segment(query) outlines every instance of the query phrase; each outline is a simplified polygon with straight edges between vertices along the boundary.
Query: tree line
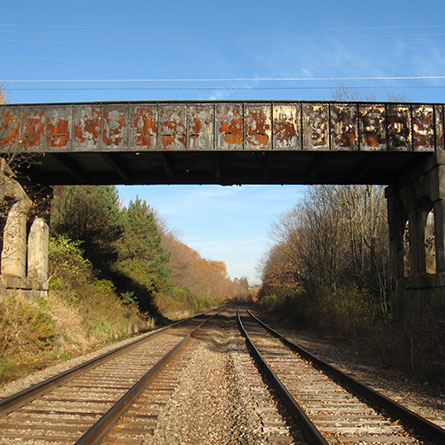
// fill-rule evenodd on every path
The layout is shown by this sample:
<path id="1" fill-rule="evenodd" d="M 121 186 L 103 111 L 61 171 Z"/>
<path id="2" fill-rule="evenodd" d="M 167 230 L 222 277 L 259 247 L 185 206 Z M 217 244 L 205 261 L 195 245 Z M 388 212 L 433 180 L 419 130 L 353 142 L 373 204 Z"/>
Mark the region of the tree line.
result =
<path id="1" fill-rule="evenodd" d="M 399 298 L 394 290 L 389 264 L 389 243 L 386 200 L 383 187 L 370 185 L 329 186 L 319 185 L 308 188 L 303 200 L 280 217 L 271 227 L 270 236 L 273 243 L 261 262 L 262 285 L 259 295 L 260 303 L 298 328 L 308 327 L 331 337 L 346 340 L 379 358 L 385 366 L 398 366 L 424 379 L 434 378 L 443 382 L 443 360 L 444 348 L 442 338 L 445 325 L 442 315 L 445 308 L 443 295 L 424 305 L 416 318 L 405 319 L 398 314 Z"/>
<path id="2" fill-rule="evenodd" d="M 54 237 L 67 237 L 71 240 L 80 244 L 85 256 L 92 264 L 99 277 L 110 280 L 115 284 L 117 291 L 136 301 L 140 308 L 153 314 L 206 307 L 219 304 L 236 293 L 238 284 L 230 279 L 224 263 L 204 259 L 195 251 L 181 242 L 148 204 L 139 198 L 129 202 L 128 207 L 121 204 L 117 190 L 114 186 L 56 186 L 54 190 L 54 196 L 51 208 L 50 234 Z"/>

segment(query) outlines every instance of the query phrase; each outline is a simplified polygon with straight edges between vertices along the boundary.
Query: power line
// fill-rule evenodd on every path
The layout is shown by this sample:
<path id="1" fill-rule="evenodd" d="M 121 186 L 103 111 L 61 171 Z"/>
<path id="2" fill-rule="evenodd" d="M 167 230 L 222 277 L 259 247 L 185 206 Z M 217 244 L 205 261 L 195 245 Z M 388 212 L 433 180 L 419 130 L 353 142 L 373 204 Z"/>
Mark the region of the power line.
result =
<path id="1" fill-rule="evenodd" d="M 29 28 L 72 29 L 110 30 L 117 30 L 128 31 L 132 30 L 137 31 L 188 31 L 215 31 L 214 27 L 135 27 L 101 26 L 71 25 L 37 24 L 22 24 L 0 23 L 0 26 L 10 27 Z M 434 28 L 444 28 L 445 24 L 429 24 L 421 25 L 417 24 L 415 25 L 384 25 L 370 26 L 336 27 L 292 27 L 268 28 L 271 29 L 276 29 L 281 31 L 291 29 L 301 31 L 346 31 L 368 30 L 411 29 Z M 222 31 L 235 29 L 239 31 L 239 27 L 224 27 L 218 29 Z"/>
<path id="2" fill-rule="evenodd" d="M 133 47 L 184 47 L 195 48 L 197 44 L 191 43 L 162 43 L 158 42 L 142 43 L 105 42 L 90 42 L 59 40 L 42 40 L 20 39 L 1 38 L 0 42 L 11 43 L 43 44 L 58 45 L 73 45 L 94 46 Z M 343 46 L 391 46 L 398 42 L 386 40 L 378 42 L 374 40 L 367 42 L 352 42 L 348 43 L 334 42 L 335 43 L 339 43 Z M 419 41 L 407 41 L 402 43 L 408 45 L 418 45 L 444 43 L 445 40 L 421 40 Z M 249 42 L 252 46 L 256 42 Z M 248 44 L 248 42 L 243 42 L 243 45 Z M 270 39 L 265 40 L 269 41 Z"/>
<path id="3" fill-rule="evenodd" d="M 111 60 L 89 59 L 63 58 L 37 57 L 17 56 L 0 55 L 0 59 L 26 60 L 55 62 L 78 63 L 97 63 L 112 64 L 135 65 L 157 65 L 176 66 L 180 65 L 187 66 L 198 66 L 221 67 L 226 66 L 230 67 L 235 66 L 261 66 L 265 67 L 269 66 L 278 67 L 298 66 L 303 67 L 344 67 L 344 63 L 293 63 L 295 62 L 267 63 L 262 62 L 254 63 L 214 63 L 206 62 L 160 61 L 131 61 Z M 360 67 L 367 68 L 387 66 L 423 66 L 427 63 L 430 66 L 445 65 L 445 61 L 442 62 L 424 62 L 406 62 L 392 63 L 385 62 L 377 63 L 348 63 L 348 67 Z"/>
<path id="4" fill-rule="evenodd" d="M 112 87 L 106 88 L 96 87 L 74 88 L 12 88 L 4 87 L 3 91 L 211 91 L 220 90 L 224 91 L 235 90 L 334 90 L 339 88 L 347 90 L 358 89 L 441 89 L 445 88 L 445 85 L 429 86 L 398 86 L 394 85 L 390 86 L 353 86 L 336 85 L 332 86 L 303 86 L 297 87 L 293 86 L 285 87 L 214 87 L 127 87 Z"/>
<path id="5" fill-rule="evenodd" d="M 237 82 L 241 81 L 256 82 L 280 82 L 284 81 L 301 82 L 324 81 L 344 81 L 385 80 L 432 80 L 445 79 L 445 75 L 432 75 L 430 76 L 366 76 L 362 77 L 358 76 L 352 77 L 250 77 L 228 78 L 175 78 L 117 79 L 0 79 L 0 82 L 19 83 L 114 83 L 158 83 L 162 82 L 169 83 L 176 82 L 180 83 L 187 82 Z"/>

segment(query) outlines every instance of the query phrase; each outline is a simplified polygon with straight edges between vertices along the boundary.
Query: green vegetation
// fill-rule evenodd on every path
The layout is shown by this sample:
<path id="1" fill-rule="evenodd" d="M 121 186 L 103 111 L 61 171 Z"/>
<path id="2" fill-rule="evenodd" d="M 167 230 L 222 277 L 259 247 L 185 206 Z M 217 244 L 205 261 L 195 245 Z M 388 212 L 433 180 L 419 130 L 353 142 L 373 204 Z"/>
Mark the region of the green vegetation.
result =
<path id="1" fill-rule="evenodd" d="M 64 359 L 104 344 L 153 327 L 153 320 L 142 315 L 135 303 L 123 300 L 117 295 L 113 283 L 107 280 L 95 278 L 90 260 L 84 258 L 78 242 L 74 242 L 63 236 L 58 236 L 50 239 L 49 254 L 50 289 L 48 297 L 41 297 L 36 302 L 17 294 L 0 300 L 0 321 L 2 328 L 0 335 L 0 357 L 1 383 L 8 381 L 20 375 L 45 366 L 51 361 Z"/>

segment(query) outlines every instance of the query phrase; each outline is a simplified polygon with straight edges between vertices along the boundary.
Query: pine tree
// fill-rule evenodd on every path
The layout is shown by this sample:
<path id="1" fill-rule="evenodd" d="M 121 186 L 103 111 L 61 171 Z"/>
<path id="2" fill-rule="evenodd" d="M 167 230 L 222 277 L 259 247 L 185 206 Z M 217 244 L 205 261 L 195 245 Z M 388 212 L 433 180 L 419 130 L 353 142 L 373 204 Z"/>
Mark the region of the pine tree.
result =
<path id="1" fill-rule="evenodd" d="M 118 270 L 126 275 L 136 282 L 143 286 L 151 293 L 155 293 L 159 292 L 167 287 L 170 271 L 167 265 L 170 256 L 164 250 L 161 244 L 161 234 L 156 223 L 153 213 L 145 201 L 136 198 L 134 202 L 130 201 L 128 208 L 124 216 L 124 227 L 122 235 L 117 244 L 118 248 L 118 261 L 117 266 Z"/>
<path id="2" fill-rule="evenodd" d="M 122 213 L 119 208 L 119 197 L 115 186 L 66 186 L 55 188 L 51 216 L 51 231 L 53 235 L 61 234 L 67 236 L 74 241 L 80 241 L 86 257 L 90 260 L 95 268 L 101 271 L 108 271 L 111 265 L 117 258 L 115 243 L 122 232 Z"/>

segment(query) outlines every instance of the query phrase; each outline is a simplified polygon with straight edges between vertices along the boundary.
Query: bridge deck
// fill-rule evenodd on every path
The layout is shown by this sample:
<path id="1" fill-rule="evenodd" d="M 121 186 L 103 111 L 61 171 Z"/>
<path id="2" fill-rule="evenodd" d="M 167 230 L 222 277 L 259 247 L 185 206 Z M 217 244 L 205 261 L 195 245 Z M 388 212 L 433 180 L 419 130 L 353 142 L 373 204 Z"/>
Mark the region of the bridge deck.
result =
<path id="1" fill-rule="evenodd" d="M 128 103 L 104 103 L 5 105 L 0 107 L 0 153 L 33 153 L 42 154 L 30 171 L 34 180 L 50 184 L 64 184 L 89 183 L 93 184 L 210 183 L 275 183 L 279 184 L 318 183 L 389 183 L 404 169 L 435 151 L 444 149 L 444 109 L 442 104 L 349 103 L 325 102 L 134 102 Z"/>

